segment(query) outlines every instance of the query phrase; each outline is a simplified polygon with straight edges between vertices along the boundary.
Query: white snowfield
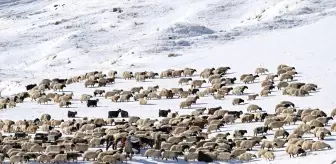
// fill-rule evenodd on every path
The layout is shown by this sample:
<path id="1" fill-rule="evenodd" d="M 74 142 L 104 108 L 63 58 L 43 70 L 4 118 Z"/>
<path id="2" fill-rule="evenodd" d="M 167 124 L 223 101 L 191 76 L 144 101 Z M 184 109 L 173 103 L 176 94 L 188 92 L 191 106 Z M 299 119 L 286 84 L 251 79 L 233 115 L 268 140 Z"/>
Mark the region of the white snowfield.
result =
<path id="1" fill-rule="evenodd" d="M 27 99 L 13 108 L 0 110 L 0 119 L 9 119 L 14 120 L 39 118 L 43 113 L 50 113 L 53 119 L 67 119 L 67 110 L 76 110 L 79 117 L 107 118 L 107 111 L 120 109 L 128 111 L 130 115 L 153 119 L 158 118 L 158 109 L 170 109 L 186 115 L 198 108 L 222 106 L 225 110 L 242 110 L 245 114 L 248 104 L 258 104 L 266 113 L 274 113 L 274 107 L 281 101 L 288 100 L 294 102 L 298 109 L 318 108 L 329 114 L 335 108 L 336 54 L 335 46 L 336 30 L 336 0 L 248 0 L 183 0 L 173 1 L 151 0 L 98 0 L 0 0 L 0 96 L 8 96 L 24 91 L 27 84 L 38 83 L 45 78 L 67 78 L 96 70 L 105 73 L 111 70 L 118 71 L 116 83 L 108 86 L 98 88 L 108 91 L 115 89 L 128 90 L 135 86 L 150 86 L 159 85 L 160 89 L 179 87 L 178 78 L 158 79 L 146 79 L 146 83 L 133 80 L 125 80 L 121 78 L 123 71 L 153 71 L 159 73 L 167 69 L 181 69 L 188 67 L 198 69 L 192 79 L 200 79 L 199 74 L 205 68 L 227 66 L 232 67 L 226 76 L 239 78 L 241 74 L 253 73 L 257 67 L 269 68 L 270 73 L 276 73 L 278 64 L 287 64 L 295 67 L 299 74 L 295 77 L 295 81 L 318 84 L 319 90 L 305 97 L 282 96 L 282 91 L 274 90 L 269 97 L 260 97 L 244 105 L 232 106 L 232 99 L 239 97 L 247 100 L 247 94 L 261 92 L 260 81 L 264 80 L 265 75 L 261 75 L 254 84 L 249 84 L 245 94 L 241 96 L 228 95 L 222 100 L 214 100 L 212 96 L 201 97 L 191 109 L 179 109 L 179 103 L 184 99 L 174 99 L 148 100 L 149 105 L 139 105 L 138 101 L 112 103 L 109 99 L 99 97 L 98 108 L 89 108 L 78 100 L 83 93 L 92 94 L 96 88 L 84 88 L 84 82 L 67 85 L 64 91 L 75 93 L 71 108 L 59 108 L 58 104 L 40 105 Z M 261 158 L 255 159 L 249 163 L 327 164 L 336 159 L 336 132 L 329 136 L 324 141 L 334 149 L 328 150 L 308 152 L 307 156 L 290 158 L 283 148 L 274 150 L 276 158 L 271 162 Z M 244 129 L 248 131 L 247 136 L 252 136 L 254 127 L 262 126 L 264 122 L 242 123 L 238 121 L 232 125 L 225 125 L 221 132 L 231 132 L 235 130 Z M 137 155 L 128 163 L 177 163 L 174 161 L 154 160 Z M 286 125 L 285 129 L 291 133 L 300 122 L 295 125 Z M 269 131 L 267 137 L 269 141 L 273 139 L 274 131 Z M 305 134 L 304 138 L 318 140 L 311 134 Z M 211 83 L 206 83 L 200 90 L 210 87 Z M 180 54 L 176 57 L 168 57 L 169 53 Z M 121 8 L 121 12 L 113 12 L 113 8 Z M 255 153 L 261 146 L 256 146 L 251 153 Z M 186 163 L 183 158 L 179 158 L 179 163 Z M 191 85 L 183 85 L 183 89 L 188 89 Z M 245 85 L 239 81 L 234 86 Z M 233 160 L 227 163 L 239 163 L 239 161 Z M 328 127 L 336 121 L 330 121 Z M 275 84 L 279 83 L 277 78 Z"/>

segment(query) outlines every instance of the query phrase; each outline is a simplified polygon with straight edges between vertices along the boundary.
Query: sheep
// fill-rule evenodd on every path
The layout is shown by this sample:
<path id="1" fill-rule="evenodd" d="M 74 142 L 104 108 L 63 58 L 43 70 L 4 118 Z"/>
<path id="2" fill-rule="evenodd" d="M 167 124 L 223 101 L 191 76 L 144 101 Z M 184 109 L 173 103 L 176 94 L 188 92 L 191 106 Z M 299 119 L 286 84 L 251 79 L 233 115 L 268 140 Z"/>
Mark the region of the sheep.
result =
<path id="1" fill-rule="evenodd" d="M 88 80 L 84 82 L 84 85 L 86 89 L 88 86 L 92 87 L 96 86 L 94 85 L 98 83 L 98 81 L 96 80 Z"/>
<path id="2" fill-rule="evenodd" d="M 168 159 L 172 159 L 178 161 L 178 158 L 177 157 L 181 155 L 183 155 L 183 153 L 178 151 L 172 151 L 164 150 L 164 152 L 162 154 L 162 161 L 165 157 L 166 161 Z"/>
<path id="3" fill-rule="evenodd" d="M 120 93 L 121 92 L 113 91 L 110 91 L 106 92 L 104 96 L 106 100 L 108 97 L 111 97 Z M 123 91 L 122 89 L 121 91 Z"/>
<path id="4" fill-rule="evenodd" d="M 275 156 L 273 152 L 272 152 L 269 151 L 265 152 L 263 156 L 266 160 L 273 161 L 275 158 Z"/>
<path id="5" fill-rule="evenodd" d="M 279 129 L 282 128 L 283 128 L 283 127 L 286 122 L 282 121 L 275 121 L 273 122 L 272 122 L 268 125 L 270 129 L 279 128 Z"/>
<path id="6" fill-rule="evenodd" d="M 94 89 L 93 95 L 95 96 L 99 95 L 102 96 L 105 92 L 105 90 L 100 90 L 96 89 L 95 91 Z"/>
<path id="7" fill-rule="evenodd" d="M 90 161 L 90 159 L 93 159 L 94 162 L 98 157 L 98 155 L 101 151 L 102 153 L 102 149 L 98 149 L 97 151 L 85 151 L 83 155 L 83 161 Z"/>
<path id="8" fill-rule="evenodd" d="M 85 94 L 82 94 L 80 98 L 81 103 L 85 102 L 94 96 L 91 95 Z"/>
<path id="9" fill-rule="evenodd" d="M 269 72 L 268 69 L 260 67 L 259 67 L 255 69 L 255 74 L 258 74 L 256 75 L 260 74 L 264 74 L 268 72 Z"/>
<path id="10" fill-rule="evenodd" d="M 241 149 L 251 150 L 252 152 L 252 148 L 258 143 L 259 143 L 259 141 L 253 140 L 244 140 L 239 144 L 241 145 L 239 145 Z"/>
<path id="11" fill-rule="evenodd" d="M 260 146 L 261 148 L 262 149 L 267 148 L 268 150 L 271 149 L 273 150 L 274 146 L 276 146 L 276 144 L 275 143 L 271 141 L 263 140 Z"/>
<path id="12" fill-rule="evenodd" d="M 61 101 L 59 104 L 60 109 L 61 108 L 65 106 L 67 109 L 71 104 L 71 102 L 65 101 Z"/>
<path id="13" fill-rule="evenodd" d="M 244 100 L 240 98 L 234 98 L 232 101 L 232 105 L 241 105 L 239 104 L 244 103 Z"/>
<path id="14" fill-rule="evenodd" d="M 324 133 L 326 132 L 321 131 L 317 131 L 315 134 L 316 137 L 317 135 L 318 140 L 324 140 L 326 134 Z"/>
<path id="15" fill-rule="evenodd" d="M 261 133 L 263 135 L 265 132 L 267 135 L 267 131 L 270 129 L 267 127 L 262 126 L 260 127 L 253 128 L 255 129 L 253 131 L 255 136 L 258 136 L 256 135 Z"/>
<path id="16" fill-rule="evenodd" d="M 52 161 L 55 163 L 57 162 L 58 163 L 62 162 L 63 163 L 67 162 L 67 154 L 57 154 Z"/>
<path id="17" fill-rule="evenodd" d="M 281 81 L 275 86 L 279 89 L 277 90 L 282 90 L 280 89 L 285 88 L 289 86 L 289 83 L 284 81 Z"/>
<path id="18" fill-rule="evenodd" d="M 212 133 L 210 132 L 215 130 L 216 131 L 219 129 L 220 125 L 218 124 L 210 124 L 207 129 L 207 132 L 210 133 Z"/>
<path id="19" fill-rule="evenodd" d="M 273 138 L 273 144 L 274 142 L 273 146 L 275 146 L 277 148 L 283 148 L 284 146 L 287 142 L 287 140 L 284 140 L 275 138 L 274 140 Z"/>
<path id="20" fill-rule="evenodd" d="M 217 158 L 216 156 L 217 160 L 222 161 L 227 161 L 231 159 L 231 154 L 228 152 L 218 152 L 217 154 Z"/>
<path id="21" fill-rule="evenodd" d="M 250 112 L 256 112 L 258 110 L 262 111 L 262 108 L 259 106 L 255 104 L 251 104 L 247 107 L 247 111 Z"/>
<path id="22" fill-rule="evenodd" d="M 145 76 L 146 78 L 151 79 L 149 78 L 153 79 L 156 78 L 154 77 L 159 75 L 159 74 L 152 71 L 148 72 L 145 74 Z"/>
<path id="23" fill-rule="evenodd" d="M 260 96 L 267 97 L 270 93 L 271 95 L 271 91 L 266 89 L 262 89 L 260 92 Z"/>
<path id="24" fill-rule="evenodd" d="M 131 94 L 122 94 L 120 97 L 120 102 L 129 102 L 131 97 L 133 97 L 133 95 Z"/>
<path id="25" fill-rule="evenodd" d="M 303 124 L 304 123 L 306 123 L 311 121 L 317 118 L 316 116 L 308 115 L 306 116 L 302 119 Z"/>
<path id="26" fill-rule="evenodd" d="M 139 104 L 142 105 L 147 105 L 148 101 L 147 103 L 147 98 L 145 96 L 143 99 L 142 97 L 139 101 Z"/>
<path id="27" fill-rule="evenodd" d="M 80 151 L 84 152 L 88 150 L 89 149 L 89 145 L 87 144 L 82 143 L 78 143 L 76 144 L 75 145 L 75 149 L 76 151 Z"/>
<path id="28" fill-rule="evenodd" d="M 257 75 L 253 75 L 255 76 L 246 76 L 243 80 L 243 81 L 245 84 L 250 83 L 254 83 L 254 80 L 260 76 Z"/>
<path id="29" fill-rule="evenodd" d="M 321 150 L 325 148 L 332 149 L 330 145 L 325 143 L 321 141 L 317 141 L 313 143 L 312 146 L 311 150 L 314 151 Z"/>
<path id="30" fill-rule="evenodd" d="M 331 117 L 318 117 L 320 118 L 316 118 L 316 120 L 321 122 L 325 124 L 326 127 L 327 125 L 329 121 L 329 120 L 333 120 L 333 118 Z"/>
<path id="31" fill-rule="evenodd" d="M 12 108 L 16 107 L 16 102 L 12 101 L 11 100 L 8 104 L 9 109 L 10 108 Z"/>
<path id="32" fill-rule="evenodd" d="M 244 114 L 241 118 L 241 122 L 243 123 L 248 122 L 252 122 L 254 118 L 254 114 L 249 114 L 248 113 Z"/>
<path id="33" fill-rule="evenodd" d="M 25 158 L 21 155 L 13 155 L 12 157 L 11 155 L 9 159 L 10 163 L 14 163 L 12 164 L 17 163 L 23 163 L 24 159 Z"/>
<path id="34" fill-rule="evenodd" d="M 50 99 L 46 97 L 41 97 L 39 98 L 37 103 L 40 104 L 44 103 L 45 105 L 47 103 L 48 105 L 49 100 L 51 103 L 51 99 Z"/>
<path id="35" fill-rule="evenodd" d="M 41 155 L 37 157 L 37 162 L 40 163 L 50 163 L 52 160 L 52 156 L 50 155 L 45 154 L 41 154 Z"/>
<path id="36" fill-rule="evenodd" d="M 308 91 L 307 92 L 317 91 L 315 90 L 317 89 L 309 85 L 306 84 L 302 86 L 299 88 L 302 90 Z"/>
<path id="37" fill-rule="evenodd" d="M 257 157 L 259 158 L 263 157 L 266 152 L 269 152 L 267 150 L 261 149 L 258 151 L 258 153 Z"/>
<path id="38" fill-rule="evenodd" d="M 281 81 L 285 81 L 283 80 L 289 81 L 289 80 L 293 81 L 294 77 L 292 75 L 288 74 L 282 74 L 279 79 Z"/>
<path id="39" fill-rule="evenodd" d="M 148 158 L 149 157 L 153 157 L 155 159 L 156 158 L 160 159 L 158 158 L 161 157 L 161 151 L 159 150 L 151 149 L 147 149 L 145 153 L 144 152 L 144 156 Z"/>
<path id="40" fill-rule="evenodd" d="M 191 108 L 192 102 L 190 101 L 182 101 L 180 104 L 180 109 L 182 109 L 186 107 Z"/>
<path id="41" fill-rule="evenodd" d="M 286 138 L 290 135 L 289 134 L 286 130 L 282 129 L 277 129 L 279 130 L 276 130 L 274 134 L 274 138 L 280 137 L 285 138 Z"/>
<path id="42" fill-rule="evenodd" d="M 63 90 L 66 86 L 67 85 L 61 84 L 55 84 L 53 87 L 54 91 L 63 91 Z"/>
<path id="43" fill-rule="evenodd" d="M 149 92 L 151 93 L 148 93 L 147 98 L 150 100 L 154 98 L 157 99 L 161 99 L 161 96 L 160 96 L 153 92 Z"/>
<path id="44" fill-rule="evenodd" d="M 137 75 L 139 76 L 135 76 L 136 82 L 144 82 L 146 78 L 145 75 Z"/>
<path id="45" fill-rule="evenodd" d="M 254 154 L 248 153 L 244 152 L 246 153 L 244 153 L 238 156 L 238 159 L 243 162 L 243 161 L 247 161 L 247 162 L 251 160 L 252 160 L 253 157 L 256 158 L 258 157 Z"/>
<path id="46" fill-rule="evenodd" d="M 312 146 L 315 141 L 311 140 L 305 140 L 302 144 L 302 149 L 306 151 L 307 150 L 311 150 L 312 152 Z"/>
<path id="47" fill-rule="evenodd" d="M 238 86 L 234 88 L 232 92 L 234 95 L 242 95 L 243 94 L 245 89 L 249 89 L 248 88 L 247 86 Z"/>
<path id="48" fill-rule="evenodd" d="M 242 74 L 240 77 L 240 81 L 242 81 L 246 78 L 245 77 L 249 76 L 253 76 L 253 74 Z"/>
<path id="49" fill-rule="evenodd" d="M 193 161 L 197 160 L 198 158 L 198 152 L 189 152 L 189 153 L 184 155 L 184 159 L 186 162 Z"/>
<path id="50" fill-rule="evenodd" d="M 234 158 L 238 157 L 242 154 L 246 152 L 246 150 L 244 149 L 237 148 L 239 149 L 234 149 L 231 153 L 231 157 Z"/>
<path id="51" fill-rule="evenodd" d="M 186 84 L 188 84 L 190 80 L 191 82 L 192 80 L 192 78 L 180 78 L 178 82 L 179 85 Z"/>
<path id="52" fill-rule="evenodd" d="M 47 153 L 50 152 L 57 152 L 61 151 L 61 146 L 57 145 L 48 145 L 46 148 L 45 152 Z"/>
<path id="53" fill-rule="evenodd" d="M 128 71 L 123 72 L 123 75 L 122 75 L 124 79 L 125 80 L 129 79 L 129 81 L 132 77 L 133 79 L 133 73 Z"/>
<path id="54" fill-rule="evenodd" d="M 224 95 L 220 94 L 216 93 L 218 94 L 214 94 L 213 96 L 215 100 L 219 100 L 224 98 Z"/>
<path id="55" fill-rule="evenodd" d="M 255 100 L 258 95 L 259 97 L 259 94 L 250 94 L 249 96 L 248 94 L 248 99 L 246 100 Z"/>
<path id="56" fill-rule="evenodd" d="M 225 114 L 227 115 L 224 115 L 223 119 L 225 122 L 226 123 L 231 123 L 231 124 L 235 123 L 235 119 L 234 115 L 229 114 Z"/>
<path id="57" fill-rule="evenodd" d="M 191 84 L 191 88 L 196 88 L 197 87 L 199 88 L 205 83 L 207 82 L 204 80 L 193 80 Z"/>
<path id="58" fill-rule="evenodd" d="M 120 95 L 115 95 L 111 97 L 111 101 L 114 102 L 118 102 L 119 98 L 120 100 Z"/>
<path id="59" fill-rule="evenodd" d="M 247 131 L 248 130 L 235 130 L 233 133 L 233 137 L 236 138 L 244 136 L 245 133 L 246 135 Z"/>
<path id="60" fill-rule="evenodd" d="M 309 124 L 310 126 L 319 127 L 324 127 L 324 124 L 321 122 L 315 119 L 314 119 L 310 121 Z"/>

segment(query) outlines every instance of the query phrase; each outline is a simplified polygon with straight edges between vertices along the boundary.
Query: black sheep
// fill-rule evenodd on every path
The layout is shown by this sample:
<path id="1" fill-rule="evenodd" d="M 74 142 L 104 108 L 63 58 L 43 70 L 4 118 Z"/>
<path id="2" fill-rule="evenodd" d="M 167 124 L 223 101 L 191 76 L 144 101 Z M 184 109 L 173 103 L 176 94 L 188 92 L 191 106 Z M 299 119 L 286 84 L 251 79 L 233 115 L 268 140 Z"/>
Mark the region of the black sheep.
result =
<path id="1" fill-rule="evenodd" d="M 66 155 L 67 155 L 67 159 L 68 161 L 73 160 L 74 161 L 78 161 L 78 157 L 79 157 L 83 156 L 79 153 L 75 152 L 67 152 Z"/>
<path id="2" fill-rule="evenodd" d="M 159 131 L 167 134 L 170 134 L 172 131 L 173 130 L 171 126 L 162 126 L 156 129 L 153 130 L 157 132 Z"/>
<path id="3" fill-rule="evenodd" d="M 28 135 L 24 132 L 17 132 L 14 134 L 14 138 L 24 138 Z"/>
<path id="4" fill-rule="evenodd" d="M 88 100 L 87 103 L 87 107 L 92 107 L 90 106 L 94 107 L 97 107 L 97 102 L 100 100 L 98 99 L 94 100 Z"/>
<path id="5" fill-rule="evenodd" d="M 218 107 L 212 108 L 208 108 L 208 115 L 212 115 L 216 112 L 215 111 L 222 109 L 222 107 L 220 106 Z"/>
<path id="6" fill-rule="evenodd" d="M 62 79 L 54 78 L 56 79 L 52 79 L 52 81 L 58 83 L 62 84 L 66 84 L 66 81 L 69 79 Z"/>
<path id="7" fill-rule="evenodd" d="M 244 113 L 241 111 L 228 111 L 228 114 L 233 115 L 234 115 L 235 118 L 240 118 L 240 114 L 241 115 Z"/>
<path id="8" fill-rule="evenodd" d="M 262 126 L 260 127 L 256 127 L 253 131 L 255 136 L 258 136 L 256 135 L 261 133 L 263 135 L 265 132 L 267 135 L 267 131 L 272 130 L 267 127 Z"/>
<path id="9" fill-rule="evenodd" d="M 195 88 L 191 89 L 188 90 L 190 91 L 192 95 L 195 95 L 198 91 L 199 93 L 199 89 Z"/>
<path id="10" fill-rule="evenodd" d="M 262 113 L 261 116 L 261 120 L 259 121 L 264 121 L 264 119 L 269 115 L 266 113 Z"/>
<path id="11" fill-rule="evenodd" d="M 234 84 L 237 79 L 236 78 L 236 77 L 232 78 L 225 78 L 225 83 L 228 84 Z"/>
<path id="12" fill-rule="evenodd" d="M 36 84 L 30 84 L 26 86 L 26 90 L 28 91 L 32 89 L 38 85 Z"/>
<path id="13" fill-rule="evenodd" d="M 199 151 L 198 154 L 198 160 L 199 162 L 203 162 L 208 163 L 213 162 L 213 158 L 212 160 L 211 156 L 208 156 L 210 155 L 203 153 L 205 152 Z"/>
<path id="14" fill-rule="evenodd" d="M 123 110 L 119 109 L 116 111 L 109 111 L 108 114 L 108 118 L 117 118 L 119 114 L 119 113 Z"/>
<path id="15" fill-rule="evenodd" d="M 122 111 L 121 109 L 120 114 L 122 118 L 126 118 L 130 116 L 129 115 L 127 111 L 123 110 Z"/>
<path id="16" fill-rule="evenodd" d="M 65 106 L 68 107 L 73 103 L 70 102 L 65 102 Z"/>
<path id="17" fill-rule="evenodd" d="M 159 109 L 159 117 L 167 117 L 168 113 L 172 112 L 171 111 L 170 109 L 166 110 L 163 110 Z"/>
<path id="18" fill-rule="evenodd" d="M 68 111 L 68 112 L 67 116 L 68 114 L 68 118 L 75 118 L 77 114 L 77 111 Z"/>
<path id="19" fill-rule="evenodd" d="M 106 81 L 108 83 L 115 83 L 115 78 L 114 77 L 112 78 L 107 78 Z"/>

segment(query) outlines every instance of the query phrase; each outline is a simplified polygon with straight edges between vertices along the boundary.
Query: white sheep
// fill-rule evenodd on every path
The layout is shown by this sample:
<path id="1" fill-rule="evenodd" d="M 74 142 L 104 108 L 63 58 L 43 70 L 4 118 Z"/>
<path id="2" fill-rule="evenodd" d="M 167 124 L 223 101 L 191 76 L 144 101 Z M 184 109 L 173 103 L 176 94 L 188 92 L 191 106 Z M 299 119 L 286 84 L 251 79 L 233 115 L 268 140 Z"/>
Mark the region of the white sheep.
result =
<path id="1" fill-rule="evenodd" d="M 257 74 L 264 74 L 268 72 L 269 72 L 268 69 L 260 67 L 258 67 L 257 69 L 256 67 L 255 74 L 259 75 Z"/>
<path id="2" fill-rule="evenodd" d="M 243 162 L 244 161 L 248 162 L 248 161 L 252 160 L 253 157 L 256 158 L 258 157 L 254 154 L 248 153 L 246 153 L 246 152 L 238 156 L 238 159 Z"/>
<path id="3" fill-rule="evenodd" d="M 11 161 L 9 162 L 14 164 L 15 163 L 23 163 L 24 159 L 23 156 L 19 155 L 13 155 L 12 157 L 11 155 L 9 160 Z"/>
<path id="4" fill-rule="evenodd" d="M 80 98 L 81 103 L 85 102 L 94 96 L 91 95 L 85 94 L 82 94 Z"/>
<path id="5" fill-rule="evenodd" d="M 157 158 L 159 159 L 161 156 L 161 151 L 159 150 L 151 149 L 147 149 L 145 153 L 144 152 L 144 156 L 148 158 L 149 157 L 153 157 L 154 159 Z"/>
<path id="6" fill-rule="evenodd" d="M 314 151 L 321 150 L 325 148 L 331 149 L 331 146 L 330 145 L 325 143 L 326 142 L 319 141 L 314 142 L 312 145 L 312 149 L 311 147 L 312 151 Z"/>
<path id="7" fill-rule="evenodd" d="M 147 105 L 148 102 L 146 97 L 142 98 L 139 100 L 140 105 Z"/>
<path id="8" fill-rule="evenodd" d="M 137 83 L 138 82 L 144 82 L 145 80 L 145 75 L 139 75 L 135 77 Z"/>
<path id="9" fill-rule="evenodd" d="M 275 156 L 273 152 L 272 152 L 269 151 L 265 152 L 263 156 L 266 160 L 273 161 L 275 158 Z"/>
<path id="10" fill-rule="evenodd" d="M 41 154 L 41 155 L 37 157 L 37 162 L 40 163 L 50 163 L 52 160 L 52 156 L 50 155 L 45 154 Z"/>
<path id="11" fill-rule="evenodd" d="M 60 146 L 58 145 L 48 145 L 45 151 L 46 153 L 51 152 L 60 152 L 61 150 Z"/>
<path id="12" fill-rule="evenodd" d="M 55 163 L 61 163 L 59 162 L 63 163 L 67 162 L 67 154 L 57 154 L 52 161 Z"/>
<path id="13" fill-rule="evenodd" d="M 184 155 L 184 159 L 186 162 L 193 161 L 197 160 L 198 158 L 198 152 L 189 152 L 189 153 Z"/>

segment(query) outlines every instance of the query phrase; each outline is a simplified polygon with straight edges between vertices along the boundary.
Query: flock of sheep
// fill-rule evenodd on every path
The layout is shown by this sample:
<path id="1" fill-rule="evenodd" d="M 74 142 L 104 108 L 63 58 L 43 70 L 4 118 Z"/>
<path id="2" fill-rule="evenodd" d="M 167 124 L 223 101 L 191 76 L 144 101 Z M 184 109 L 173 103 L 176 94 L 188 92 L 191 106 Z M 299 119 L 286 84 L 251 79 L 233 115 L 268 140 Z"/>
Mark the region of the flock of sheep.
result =
<path id="1" fill-rule="evenodd" d="M 327 137 L 331 136 L 336 129 L 336 122 L 329 127 L 329 122 L 336 114 L 336 108 L 329 114 L 317 108 L 297 109 L 294 103 L 290 101 L 282 101 L 275 105 L 275 110 L 271 113 L 264 112 L 261 106 L 251 103 L 259 96 L 266 97 L 276 90 L 282 90 L 282 95 L 297 96 L 305 96 L 319 89 L 316 84 L 299 82 L 294 82 L 296 73 L 295 67 L 284 65 L 278 65 L 276 74 L 269 73 L 267 68 L 256 68 L 254 73 L 243 74 L 238 78 L 245 85 L 237 85 L 237 77 L 227 77 L 230 67 L 208 68 L 199 73 L 200 79 L 195 79 L 194 73 L 198 70 L 191 68 L 180 70 L 169 69 L 160 73 L 150 72 L 123 72 L 122 77 L 125 80 L 135 79 L 139 84 L 149 79 L 158 78 L 165 79 L 179 78 L 177 81 L 178 85 L 190 85 L 190 89 L 176 88 L 161 88 L 157 85 L 146 87 L 134 87 L 129 90 L 117 89 L 108 91 L 98 88 L 113 85 L 117 79 L 117 71 L 110 71 L 106 74 L 96 71 L 65 79 L 44 79 L 38 84 L 31 84 L 26 86 L 27 92 L 22 92 L 9 97 L 1 97 L 0 102 L 0 109 L 15 108 L 17 103 L 25 104 L 24 100 L 28 98 L 42 105 L 53 102 L 58 104 L 60 108 L 72 106 L 74 94 L 59 94 L 55 91 L 62 92 L 69 84 L 84 82 L 84 87 L 98 87 L 92 93 L 82 94 L 80 98 L 80 103 L 86 103 L 86 107 L 98 107 L 99 97 L 109 99 L 114 103 L 133 101 L 138 101 L 141 106 L 155 99 L 169 99 L 176 98 L 185 99 L 176 105 L 181 109 L 189 108 L 200 99 L 211 96 L 217 100 L 224 99 L 228 94 L 241 96 L 238 98 L 233 98 L 232 105 L 240 105 L 246 101 L 250 102 L 245 111 L 224 110 L 221 106 L 210 108 L 201 108 L 193 110 L 188 114 L 182 115 L 169 109 L 157 111 L 160 119 L 141 118 L 130 114 L 125 110 L 109 111 L 107 118 L 75 118 L 77 112 L 68 111 L 69 120 L 55 120 L 48 114 L 44 114 L 39 118 L 32 120 L 25 120 L 13 121 L 9 119 L 0 121 L 0 129 L 4 134 L 0 133 L 0 160 L 1 164 L 7 157 L 11 163 L 35 160 L 39 162 L 65 162 L 81 160 L 97 163 L 113 163 L 131 160 L 136 153 L 151 158 L 178 160 L 178 157 L 183 156 L 185 161 L 201 161 L 205 162 L 238 160 L 243 161 L 249 161 L 255 158 L 275 159 L 274 150 L 280 150 L 285 147 L 285 152 L 291 157 L 308 155 L 306 151 L 316 151 L 332 147 L 323 141 Z M 238 123 L 263 122 L 263 126 L 252 129 L 245 129 L 235 130 L 231 133 L 223 133 L 219 131 L 228 124 L 233 125 Z M 262 77 L 260 93 L 244 94 L 249 85 Z M 285 126 L 300 123 L 291 133 L 285 130 Z M 311 133 L 317 138 L 315 140 L 304 138 Z M 247 130 L 252 131 L 254 136 L 246 136 Z M 252 153 L 251 150 L 258 150 L 257 154 Z M 204 88 L 204 83 L 212 86 Z M 274 134 L 273 138 L 266 134 Z M 122 118 L 118 119 L 120 113 Z"/>

